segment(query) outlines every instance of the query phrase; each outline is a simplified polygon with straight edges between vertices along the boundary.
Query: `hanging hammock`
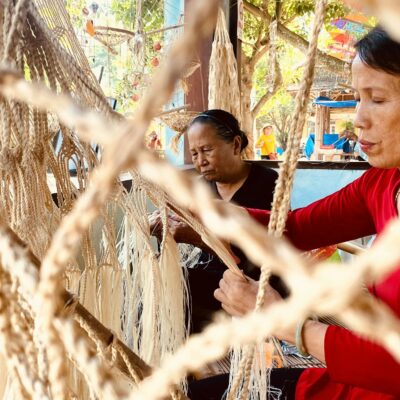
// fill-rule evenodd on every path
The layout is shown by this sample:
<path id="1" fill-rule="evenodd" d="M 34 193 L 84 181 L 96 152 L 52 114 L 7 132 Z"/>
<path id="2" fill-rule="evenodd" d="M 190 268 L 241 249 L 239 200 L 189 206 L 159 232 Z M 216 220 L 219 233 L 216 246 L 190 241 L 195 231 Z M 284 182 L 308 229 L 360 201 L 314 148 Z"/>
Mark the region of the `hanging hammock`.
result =
<path id="1" fill-rule="evenodd" d="M 217 22 L 209 65 L 209 82 L 208 105 L 208 109 L 222 109 L 231 113 L 241 122 L 241 112 L 239 84 L 238 79 L 237 64 L 232 45 L 230 41 L 229 34 L 227 30 L 225 16 L 223 11 L 219 8 Z"/>

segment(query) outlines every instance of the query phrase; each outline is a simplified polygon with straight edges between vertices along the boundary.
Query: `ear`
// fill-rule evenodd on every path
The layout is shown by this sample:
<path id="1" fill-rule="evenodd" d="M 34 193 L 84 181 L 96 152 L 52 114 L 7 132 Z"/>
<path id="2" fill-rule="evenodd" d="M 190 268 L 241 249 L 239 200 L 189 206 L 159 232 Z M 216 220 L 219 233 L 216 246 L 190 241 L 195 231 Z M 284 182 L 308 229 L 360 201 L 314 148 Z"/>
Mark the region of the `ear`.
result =
<path id="1" fill-rule="evenodd" d="M 241 153 L 241 149 L 242 141 L 240 137 L 241 136 L 235 136 L 233 141 L 234 151 L 234 155 L 240 155 Z"/>

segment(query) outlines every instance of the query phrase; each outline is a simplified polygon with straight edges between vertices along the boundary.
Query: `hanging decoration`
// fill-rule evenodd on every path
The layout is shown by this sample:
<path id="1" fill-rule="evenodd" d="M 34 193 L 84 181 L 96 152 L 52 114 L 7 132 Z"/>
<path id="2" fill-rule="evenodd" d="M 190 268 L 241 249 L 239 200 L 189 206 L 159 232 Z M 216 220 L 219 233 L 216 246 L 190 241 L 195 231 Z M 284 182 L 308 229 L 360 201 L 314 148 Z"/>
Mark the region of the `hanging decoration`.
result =
<path id="1" fill-rule="evenodd" d="M 354 46 L 358 39 L 365 35 L 370 27 L 370 23 L 368 18 L 360 14 L 354 13 L 345 16 L 345 17 L 333 20 L 331 24 L 334 28 L 328 32 L 330 36 L 328 40 L 327 47 L 329 54 L 348 62 L 352 60 L 355 54 Z"/>

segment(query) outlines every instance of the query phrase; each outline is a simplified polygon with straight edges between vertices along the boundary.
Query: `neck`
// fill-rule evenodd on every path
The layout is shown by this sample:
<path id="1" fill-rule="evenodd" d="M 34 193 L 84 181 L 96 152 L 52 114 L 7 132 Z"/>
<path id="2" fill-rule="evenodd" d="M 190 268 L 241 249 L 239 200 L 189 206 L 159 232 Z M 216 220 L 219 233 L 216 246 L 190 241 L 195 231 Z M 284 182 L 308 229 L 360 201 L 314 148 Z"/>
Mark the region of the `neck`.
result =
<path id="1" fill-rule="evenodd" d="M 217 189 L 222 199 L 227 201 L 231 200 L 231 199 L 236 192 L 243 184 L 247 178 L 249 174 L 251 166 L 250 164 L 241 161 L 240 167 L 236 170 L 232 171 L 232 178 L 227 180 L 223 182 L 216 182 Z"/>

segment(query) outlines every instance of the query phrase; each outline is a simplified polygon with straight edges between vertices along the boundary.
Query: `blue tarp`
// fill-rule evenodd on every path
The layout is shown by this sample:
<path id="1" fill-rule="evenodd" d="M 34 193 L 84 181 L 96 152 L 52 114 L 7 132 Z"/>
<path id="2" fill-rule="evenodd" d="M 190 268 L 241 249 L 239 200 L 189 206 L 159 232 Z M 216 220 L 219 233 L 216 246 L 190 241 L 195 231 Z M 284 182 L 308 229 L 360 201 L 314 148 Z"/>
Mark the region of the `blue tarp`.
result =
<path id="1" fill-rule="evenodd" d="M 355 101 L 315 101 L 314 104 L 320 105 L 325 107 L 334 108 L 355 108 L 357 104 L 357 102 Z"/>
<path id="2" fill-rule="evenodd" d="M 346 141 L 344 137 L 339 139 L 339 135 L 337 134 L 324 134 L 323 137 L 323 145 L 331 145 L 333 144 L 335 149 L 343 149 L 343 146 Z M 314 151 L 315 135 L 316 134 L 310 134 L 306 142 L 304 150 L 305 156 L 308 158 L 310 158 Z"/>
<path id="3" fill-rule="evenodd" d="M 321 96 L 317 98 L 316 98 L 313 104 L 331 108 L 355 108 L 357 104 L 357 102 L 353 100 L 345 101 L 334 101 L 327 97 Z"/>

